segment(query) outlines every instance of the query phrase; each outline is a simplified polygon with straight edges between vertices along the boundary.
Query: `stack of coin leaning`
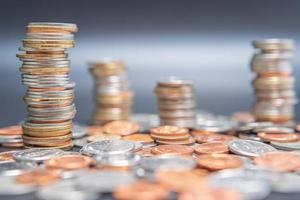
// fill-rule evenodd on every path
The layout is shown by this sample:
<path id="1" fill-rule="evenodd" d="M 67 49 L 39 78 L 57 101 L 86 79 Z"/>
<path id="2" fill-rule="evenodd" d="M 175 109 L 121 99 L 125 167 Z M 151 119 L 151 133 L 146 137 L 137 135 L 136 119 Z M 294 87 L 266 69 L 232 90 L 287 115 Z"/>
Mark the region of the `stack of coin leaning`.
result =
<path id="1" fill-rule="evenodd" d="M 294 118 L 294 106 L 296 102 L 296 95 L 294 89 L 294 79 L 291 74 L 292 68 L 291 60 L 293 56 L 294 45 L 293 40 L 287 39 L 267 39 L 263 40 L 258 40 L 253 42 L 254 47 L 260 50 L 253 57 L 251 61 L 251 70 L 256 73 L 257 77 L 252 81 L 256 97 L 256 101 L 253 107 L 253 113 L 257 121 L 267 121 L 284 124 L 292 122 Z"/>
<path id="2" fill-rule="evenodd" d="M 24 99 L 27 105 L 28 115 L 27 119 L 23 125 L 23 138 L 25 147 L 30 148 L 34 147 L 57 148 L 68 149 L 73 146 L 72 139 L 72 119 L 74 118 L 76 111 L 73 101 L 74 97 L 74 89 L 75 83 L 71 82 L 69 74 L 71 69 L 66 49 L 75 47 L 73 32 L 77 32 L 77 27 L 75 24 L 63 23 L 29 23 L 27 26 L 27 33 L 25 39 L 23 39 L 23 46 L 19 48 L 20 52 L 16 56 L 23 62 L 20 68 L 22 75 L 22 83 L 28 87 Z"/>
<path id="3" fill-rule="evenodd" d="M 133 97 L 134 94 L 129 85 L 125 66 L 123 62 L 119 61 L 107 60 L 102 60 L 104 61 L 92 62 L 90 64 L 90 71 L 95 81 L 95 87 L 94 89 L 96 105 L 95 111 L 93 115 L 93 124 L 100 125 L 113 121 L 118 120 L 125 120 L 129 119 L 132 111 Z"/>
<path id="4" fill-rule="evenodd" d="M 192 82 L 183 80 L 177 77 L 170 77 L 163 81 L 158 82 L 156 86 L 155 91 L 157 97 L 159 114 L 160 118 L 160 123 L 163 125 L 170 125 L 182 127 L 187 128 L 194 128 L 196 121 L 196 105 L 194 88 Z"/>

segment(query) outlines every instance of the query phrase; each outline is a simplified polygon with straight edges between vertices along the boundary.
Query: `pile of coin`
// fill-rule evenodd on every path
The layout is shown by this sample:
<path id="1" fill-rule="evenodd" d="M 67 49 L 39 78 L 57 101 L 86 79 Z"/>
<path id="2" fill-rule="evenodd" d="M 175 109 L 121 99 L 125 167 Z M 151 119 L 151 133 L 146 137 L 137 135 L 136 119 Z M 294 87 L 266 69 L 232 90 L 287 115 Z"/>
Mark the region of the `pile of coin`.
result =
<path id="1" fill-rule="evenodd" d="M 160 118 L 160 123 L 163 125 L 172 125 L 187 128 L 194 128 L 196 121 L 196 107 L 195 94 L 192 82 L 183 80 L 177 77 L 168 77 L 165 81 L 161 81 L 156 84 L 155 92 L 157 97 L 159 114 Z"/>
<path id="2" fill-rule="evenodd" d="M 107 61 L 103 60 L 103 61 L 94 62 L 90 63 L 90 71 L 95 81 L 95 96 L 96 106 L 95 111 L 93 117 L 93 124 L 97 124 L 102 125 L 108 122 L 119 120 L 126 120 L 130 117 L 132 110 L 133 98 L 134 94 L 129 85 L 127 77 L 126 68 L 123 62 L 119 61 Z"/>
<path id="3" fill-rule="evenodd" d="M 23 134 L 22 127 L 19 125 L 14 125 L 12 126 L 4 127 L 0 128 L 0 144 L 4 147 L 10 147 L 12 148 L 23 147 L 23 143 L 22 134 Z"/>
<path id="4" fill-rule="evenodd" d="M 150 132 L 151 137 L 159 144 L 163 144 L 168 145 L 166 144 L 171 144 L 175 145 L 176 144 L 181 145 L 185 145 L 192 144 L 196 141 L 193 139 L 194 138 L 190 136 L 189 131 L 187 128 L 182 128 L 174 126 L 166 125 L 164 126 L 156 127 L 151 129 Z"/>
<path id="5" fill-rule="evenodd" d="M 74 47 L 75 46 L 73 33 L 77 31 L 77 27 L 75 24 L 63 23 L 42 23 L 29 23 L 27 26 L 27 33 L 25 39 L 23 39 L 23 46 L 18 49 L 22 51 L 16 55 L 23 63 L 20 69 L 22 76 L 22 83 L 28 87 L 24 99 L 27 105 L 28 115 L 27 119 L 23 125 L 23 138 L 25 147 L 32 148 L 30 147 L 61 148 L 68 149 L 72 147 L 72 121 L 76 112 L 75 105 L 73 104 L 75 83 L 71 82 L 69 74 L 71 69 L 66 49 Z"/>
<path id="6" fill-rule="evenodd" d="M 292 70 L 291 59 L 292 61 L 294 47 L 293 40 L 289 39 L 267 39 L 263 40 L 258 40 L 253 42 L 253 46 L 258 49 L 260 49 L 260 51 L 254 55 L 251 61 L 251 70 L 256 73 L 257 77 L 252 82 L 255 94 L 257 99 L 253 107 L 253 113 L 257 121 L 270 121 L 276 123 L 288 123 L 293 121 L 294 117 L 294 106 L 297 100 L 294 88 L 294 83 L 295 81 L 291 74 Z"/>

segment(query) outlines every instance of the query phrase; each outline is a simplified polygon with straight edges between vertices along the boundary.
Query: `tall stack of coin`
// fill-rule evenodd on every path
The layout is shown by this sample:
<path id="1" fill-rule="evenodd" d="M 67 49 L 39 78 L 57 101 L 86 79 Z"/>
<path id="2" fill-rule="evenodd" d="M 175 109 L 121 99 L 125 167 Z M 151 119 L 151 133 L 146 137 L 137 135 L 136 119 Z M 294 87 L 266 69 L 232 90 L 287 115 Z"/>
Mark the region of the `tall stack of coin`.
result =
<path id="1" fill-rule="evenodd" d="M 186 81 L 181 79 L 177 77 L 168 77 L 165 81 L 161 81 L 157 83 L 155 90 L 157 97 L 158 103 L 158 107 L 160 119 L 160 123 L 163 125 L 171 125 L 180 127 L 191 128 L 195 127 L 196 121 L 196 106 L 195 95 L 192 81 Z"/>
<path id="2" fill-rule="evenodd" d="M 129 85 L 125 66 L 123 62 L 119 61 L 107 60 L 95 62 L 90 63 L 90 71 L 95 81 L 95 87 L 94 89 L 96 105 L 95 111 L 93 115 L 93 123 L 101 125 L 112 121 L 119 120 L 126 120 L 130 118 L 132 107 L 134 94 Z"/>
<path id="3" fill-rule="evenodd" d="M 19 50 L 21 51 L 17 56 L 23 63 L 20 69 L 22 76 L 22 83 L 28 87 L 24 100 L 27 104 L 28 116 L 23 125 L 23 138 L 25 147 L 29 148 L 34 147 L 57 148 L 68 149 L 73 146 L 72 139 L 72 119 L 74 118 L 76 111 L 73 101 L 74 97 L 74 88 L 75 84 L 71 82 L 69 74 L 71 69 L 70 64 L 66 50 L 75 46 L 73 32 L 77 32 L 77 27 L 75 24 L 63 23 L 29 23 L 27 26 L 27 33 L 25 39 L 23 39 L 23 45 Z"/>
<path id="4" fill-rule="evenodd" d="M 291 59 L 292 61 L 294 47 L 293 40 L 287 39 L 267 39 L 263 40 L 258 40 L 253 42 L 254 47 L 260 50 L 252 57 L 251 66 L 252 71 L 256 73 L 257 77 L 252 82 L 255 94 L 257 99 L 253 107 L 253 113 L 257 121 L 268 121 L 276 123 L 289 123 L 293 121 L 294 117 L 294 106 L 296 102 L 296 95 L 294 89 L 294 77 L 291 75 L 292 69 Z"/>

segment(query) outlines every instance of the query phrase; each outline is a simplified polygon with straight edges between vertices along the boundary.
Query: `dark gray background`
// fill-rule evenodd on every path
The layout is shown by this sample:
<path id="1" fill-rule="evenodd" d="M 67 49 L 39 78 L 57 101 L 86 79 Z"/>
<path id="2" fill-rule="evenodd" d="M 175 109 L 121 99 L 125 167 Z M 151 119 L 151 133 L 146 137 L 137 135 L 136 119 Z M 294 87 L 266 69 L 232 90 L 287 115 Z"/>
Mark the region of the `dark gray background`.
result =
<path id="1" fill-rule="evenodd" d="M 21 85 L 20 76 L 18 69 L 21 64 L 15 56 L 25 34 L 25 27 L 28 22 L 39 21 L 72 22 L 78 25 L 79 31 L 76 35 L 76 48 L 69 50 L 73 68 L 72 78 L 77 84 L 76 91 L 77 121 L 88 122 L 93 108 L 92 93 L 93 82 L 87 70 L 87 61 L 106 57 L 119 58 L 125 61 L 130 69 L 129 74 L 132 86 L 136 93 L 135 104 L 135 112 L 156 112 L 156 101 L 152 91 L 157 80 L 168 75 L 178 75 L 184 78 L 193 80 L 196 84 L 199 108 L 209 110 L 221 114 L 227 114 L 239 110 L 248 110 L 253 102 L 252 89 L 250 83 L 254 76 L 249 69 L 249 61 L 254 51 L 251 45 L 251 40 L 272 37 L 292 38 L 296 40 L 298 49 L 300 45 L 300 1 L 294 0 L 254 0 L 250 1 L 236 0 L 217 1 L 213 0 L 181 1 L 174 0 L 170 1 L 102 1 L 96 0 L 74 1 L 52 0 L 1 0 L 0 6 L 0 125 L 6 125 L 18 122 L 26 116 L 26 112 L 22 97 L 25 92 L 25 87 Z M 294 75 L 299 78 L 300 72 L 298 65 L 300 61 L 296 51 L 294 66 Z"/>

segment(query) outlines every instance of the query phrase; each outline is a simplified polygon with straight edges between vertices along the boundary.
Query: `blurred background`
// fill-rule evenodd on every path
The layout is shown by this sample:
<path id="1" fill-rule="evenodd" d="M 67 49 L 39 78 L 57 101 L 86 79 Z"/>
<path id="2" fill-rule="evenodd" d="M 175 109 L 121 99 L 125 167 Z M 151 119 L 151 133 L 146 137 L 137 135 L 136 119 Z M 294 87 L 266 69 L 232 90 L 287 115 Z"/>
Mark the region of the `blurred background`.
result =
<path id="1" fill-rule="evenodd" d="M 76 121 L 85 123 L 89 121 L 94 107 L 92 96 L 93 81 L 88 71 L 87 61 L 110 57 L 123 60 L 129 68 L 130 82 L 136 93 L 134 111 L 156 113 L 156 101 L 153 89 L 157 80 L 169 75 L 175 75 L 195 81 L 199 109 L 209 110 L 218 114 L 229 114 L 234 111 L 249 110 L 254 100 L 251 85 L 254 74 L 250 72 L 249 62 L 254 51 L 251 45 L 251 40 L 274 37 L 295 39 L 297 49 L 300 49 L 300 1 L 294 0 L 254 0 L 250 1 L 230 0 L 225 1 L 207 0 L 185 0 L 143 1 L 139 0 L 115 1 L 87 0 L 83 1 L 53 0 L 2 0 L 0 6 L 0 126 L 16 123 L 22 120 L 26 115 L 26 108 L 22 98 L 26 88 L 21 83 L 19 69 L 21 64 L 15 55 L 25 34 L 25 27 L 28 22 L 44 21 L 57 22 L 69 22 L 78 24 L 79 31 L 76 35 L 76 47 L 69 50 L 69 56 L 72 62 L 72 78 L 76 83 L 76 106 L 78 111 Z M 299 77 L 300 54 L 296 50 L 294 62 L 294 77 Z M 300 107 L 296 106 L 298 120 Z M 296 87 L 299 96 L 299 79 Z"/>

